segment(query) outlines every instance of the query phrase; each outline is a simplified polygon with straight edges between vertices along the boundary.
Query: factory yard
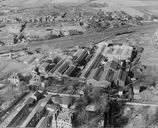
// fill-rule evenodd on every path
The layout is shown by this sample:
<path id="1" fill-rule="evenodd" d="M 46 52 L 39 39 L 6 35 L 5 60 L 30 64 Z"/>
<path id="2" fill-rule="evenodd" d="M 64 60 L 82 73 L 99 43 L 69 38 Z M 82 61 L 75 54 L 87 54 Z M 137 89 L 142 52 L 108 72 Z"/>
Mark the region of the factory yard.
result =
<path id="1" fill-rule="evenodd" d="M 151 45 L 153 46 L 144 46 L 144 52 L 143 52 L 141 60 L 144 65 L 154 66 L 158 66 L 158 60 L 157 55 L 158 57 L 158 51 L 156 47 L 155 49 L 155 45 Z"/>

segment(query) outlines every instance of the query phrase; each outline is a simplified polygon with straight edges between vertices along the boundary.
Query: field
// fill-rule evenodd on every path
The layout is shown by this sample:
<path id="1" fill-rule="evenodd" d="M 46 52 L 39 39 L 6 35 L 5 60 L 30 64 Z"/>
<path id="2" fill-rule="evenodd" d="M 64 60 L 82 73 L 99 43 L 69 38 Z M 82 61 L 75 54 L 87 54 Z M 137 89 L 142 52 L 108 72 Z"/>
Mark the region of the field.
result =
<path id="1" fill-rule="evenodd" d="M 54 5 L 59 4 L 68 5 L 72 5 L 76 6 L 81 5 L 83 6 L 88 3 L 92 3 L 106 4 L 108 7 L 95 8 L 91 7 L 90 8 L 87 6 L 88 9 L 92 9 L 92 8 L 97 10 L 100 9 L 104 10 L 105 12 L 108 11 L 119 11 L 121 10 L 126 12 L 130 14 L 131 15 L 138 15 L 142 16 L 144 14 L 158 14 L 158 0 L 26 0 L 0 0 L 0 5 L 10 5 L 14 6 L 31 7 L 36 7 L 44 5 Z M 87 4 L 89 5 L 91 4 Z"/>
<path id="2" fill-rule="evenodd" d="M 148 14 L 158 14 L 158 1 L 156 0 L 146 1 L 148 0 L 105 0 L 107 1 L 103 0 L 96 0 L 92 2 L 99 3 L 105 3 L 109 6 L 104 8 L 99 8 L 102 9 L 106 12 L 107 11 L 120 11 L 120 10 L 124 11 L 133 16 L 136 15 L 143 16 L 141 15 Z M 97 9 L 99 9 L 98 7 Z"/>

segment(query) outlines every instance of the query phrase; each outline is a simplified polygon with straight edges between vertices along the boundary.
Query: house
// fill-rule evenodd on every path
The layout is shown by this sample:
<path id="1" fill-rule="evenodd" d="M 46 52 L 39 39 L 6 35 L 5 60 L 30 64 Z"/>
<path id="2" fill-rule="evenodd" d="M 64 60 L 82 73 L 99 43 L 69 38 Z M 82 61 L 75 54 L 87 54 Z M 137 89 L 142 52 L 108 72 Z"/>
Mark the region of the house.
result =
<path id="1" fill-rule="evenodd" d="M 73 112 L 72 112 L 68 110 L 64 111 L 60 111 L 58 115 L 54 116 L 56 117 L 52 119 L 52 128 L 72 128 L 73 126 L 73 118 L 74 120 Z"/>
<path id="2" fill-rule="evenodd" d="M 16 72 L 12 73 L 8 79 L 11 83 L 17 86 L 20 84 L 20 81 L 18 73 L 14 73 Z"/>
<path id="3" fill-rule="evenodd" d="M 40 85 L 41 84 L 41 80 L 40 76 L 36 74 L 32 74 L 32 78 L 30 80 L 30 85 Z"/>

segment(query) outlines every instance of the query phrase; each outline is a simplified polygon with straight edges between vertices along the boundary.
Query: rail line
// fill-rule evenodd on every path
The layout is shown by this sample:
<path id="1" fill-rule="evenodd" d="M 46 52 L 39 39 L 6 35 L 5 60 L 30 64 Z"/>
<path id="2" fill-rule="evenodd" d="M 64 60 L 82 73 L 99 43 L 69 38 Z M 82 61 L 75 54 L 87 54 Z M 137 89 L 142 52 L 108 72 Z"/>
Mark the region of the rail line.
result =
<path id="1" fill-rule="evenodd" d="M 11 50 L 16 51 L 31 48 L 40 48 L 42 44 L 43 45 L 46 45 L 44 44 L 50 45 L 56 47 L 60 47 L 62 48 L 77 45 L 84 45 L 84 46 L 89 44 L 93 44 L 97 42 L 101 41 L 107 38 L 108 37 L 114 37 L 119 33 L 123 33 L 131 31 L 133 31 L 132 33 L 144 31 L 148 29 L 153 29 L 158 28 L 158 24 L 153 24 L 141 26 L 132 27 L 126 26 L 122 28 L 114 28 L 110 30 L 105 30 L 104 32 L 100 32 L 88 34 L 74 36 L 68 37 L 63 37 L 55 39 L 48 40 L 34 41 L 31 42 L 27 45 L 21 44 L 14 46 L 6 46 L 0 47 L 0 53 L 5 53 L 10 51 Z"/>

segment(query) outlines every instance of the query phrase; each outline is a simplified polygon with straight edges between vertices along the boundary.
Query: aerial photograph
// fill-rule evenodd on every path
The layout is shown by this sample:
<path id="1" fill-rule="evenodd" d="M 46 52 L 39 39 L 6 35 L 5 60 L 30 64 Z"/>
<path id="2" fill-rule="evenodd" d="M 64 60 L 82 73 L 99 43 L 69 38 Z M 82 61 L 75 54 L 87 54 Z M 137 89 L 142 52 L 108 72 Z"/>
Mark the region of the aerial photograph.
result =
<path id="1" fill-rule="evenodd" d="M 0 0 L 0 128 L 158 128 L 158 0 Z"/>

